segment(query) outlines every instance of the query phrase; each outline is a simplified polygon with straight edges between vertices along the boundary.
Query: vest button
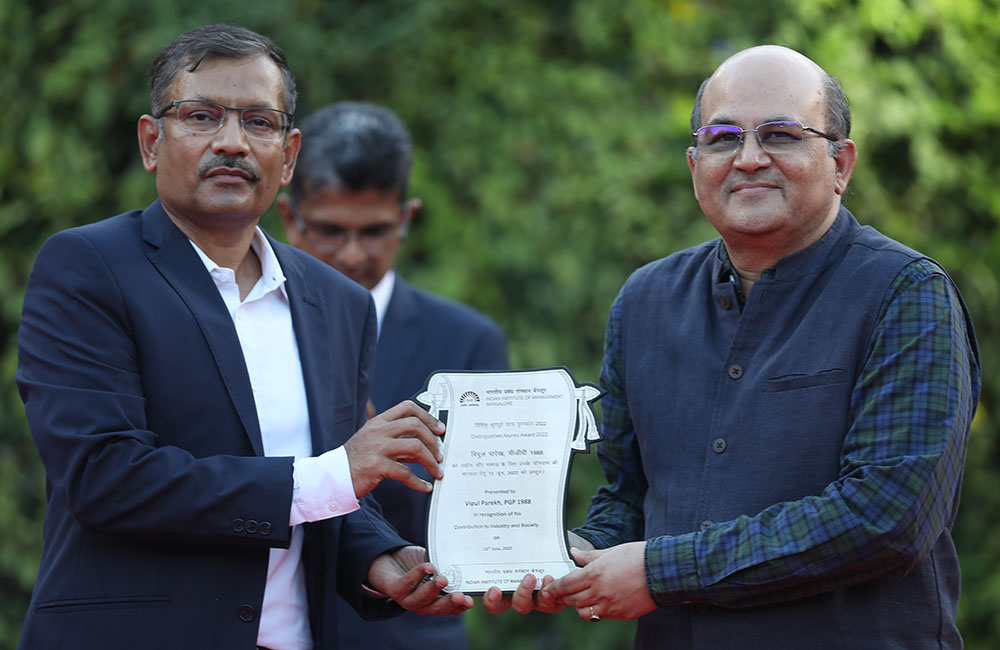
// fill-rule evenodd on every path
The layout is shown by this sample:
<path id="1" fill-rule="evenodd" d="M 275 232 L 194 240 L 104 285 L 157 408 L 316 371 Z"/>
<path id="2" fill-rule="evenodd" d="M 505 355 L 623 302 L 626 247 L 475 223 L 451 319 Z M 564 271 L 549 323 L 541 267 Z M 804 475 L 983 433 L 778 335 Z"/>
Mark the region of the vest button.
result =
<path id="1" fill-rule="evenodd" d="M 744 372 L 743 368 L 738 364 L 732 364 L 728 369 L 728 373 L 729 377 L 735 380 L 739 379 L 743 376 Z"/>
<path id="2" fill-rule="evenodd" d="M 238 615 L 241 621 L 246 622 L 252 622 L 256 617 L 256 612 L 253 606 L 247 604 L 243 604 L 238 609 Z"/>
<path id="3" fill-rule="evenodd" d="M 723 310 L 730 310 L 732 306 L 732 302 L 729 296 L 723 296 L 719 299 L 719 303 Z"/>
<path id="4" fill-rule="evenodd" d="M 714 522 L 710 520 L 704 520 L 700 525 L 700 531 L 704 531 L 710 527 L 714 524 Z"/>
<path id="5" fill-rule="evenodd" d="M 713 451 L 718 454 L 721 454 L 725 452 L 727 448 L 727 444 L 726 440 L 722 438 L 718 438 L 713 442 L 712 447 Z"/>

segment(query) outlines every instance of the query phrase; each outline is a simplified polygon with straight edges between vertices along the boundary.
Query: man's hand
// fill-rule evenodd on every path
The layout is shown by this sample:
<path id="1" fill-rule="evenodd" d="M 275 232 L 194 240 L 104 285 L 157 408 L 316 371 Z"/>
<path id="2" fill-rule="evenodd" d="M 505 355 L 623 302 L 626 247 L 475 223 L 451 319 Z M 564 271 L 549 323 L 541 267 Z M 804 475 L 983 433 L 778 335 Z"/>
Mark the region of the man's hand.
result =
<path id="1" fill-rule="evenodd" d="M 528 574 L 523 579 L 513 594 L 505 596 L 499 588 L 495 587 L 490 588 L 483 596 L 483 606 L 492 613 L 499 614 L 511 607 L 519 613 L 525 614 L 531 611 L 541 611 L 547 613 L 552 613 L 562 610 L 567 604 L 558 600 L 555 594 L 544 588 L 555 581 L 551 576 L 543 576 L 541 584 L 543 588 L 538 591 L 534 590 L 538 580 L 534 575 Z M 571 531 L 567 531 L 567 536 L 571 550 L 579 549 L 593 550 L 594 546 L 590 542 Z"/>
<path id="2" fill-rule="evenodd" d="M 373 561 L 368 574 L 368 583 L 374 588 L 408 610 L 416 611 L 421 614 L 446 615 L 461 613 L 473 606 L 473 598 L 460 592 L 446 594 L 441 591 L 449 583 L 443 575 L 435 575 L 435 566 L 426 560 L 426 550 L 417 546 L 408 546 L 379 556 Z"/>
<path id="3" fill-rule="evenodd" d="M 482 601 L 485 608 L 493 614 L 499 614 L 512 607 L 517 612 L 523 614 L 536 610 L 547 613 L 554 613 L 564 608 L 566 604 L 558 601 L 551 593 L 546 593 L 544 587 L 553 583 L 555 579 L 550 576 L 544 576 L 541 583 L 543 587 L 541 591 L 536 591 L 537 578 L 531 574 L 526 574 L 512 595 L 505 595 L 498 587 L 491 587 L 483 596 Z"/>
<path id="4" fill-rule="evenodd" d="M 405 401 L 373 417 L 345 443 L 355 495 L 359 499 L 369 492 L 384 478 L 394 479 L 417 491 L 431 492 L 431 484 L 419 478 L 403 463 L 418 463 L 426 467 L 432 476 L 439 479 L 443 475 L 437 461 L 442 460 L 437 437 L 445 432 L 444 425 L 411 401 Z"/>
<path id="5" fill-rule="evenodd" d="M 612 619 L 635 619 L 655 609 L 656 605 L 649 594 L 645 573 L 645 542 L 631 542 L 606 549 L 589 551 L 572 549 L 574 558 L 584 566 L 544 587 L 539 597 L 546 596 L 576 608 L 580 617 L 590 621 L 593 616 Z"/>

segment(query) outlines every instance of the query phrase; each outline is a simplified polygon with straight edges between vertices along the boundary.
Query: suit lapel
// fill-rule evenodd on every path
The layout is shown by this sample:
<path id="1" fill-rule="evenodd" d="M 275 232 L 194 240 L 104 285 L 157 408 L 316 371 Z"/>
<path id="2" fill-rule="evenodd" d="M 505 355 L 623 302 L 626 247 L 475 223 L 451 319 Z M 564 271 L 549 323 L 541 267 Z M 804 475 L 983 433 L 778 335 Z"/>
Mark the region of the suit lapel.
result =
<path id="1" fill-rule="evenodd" d="M 324 294 L 318 290 L 315 284 L 310 282 L 300 261 L 290 254 L 272 238 L 268 236 L 286 279 L 285 287 L 289 302 L 306 392 L 314 456 L 337 446 L 332 438 L 333 410 L 335 403 L 343 403 L 353 392 L 352 388 L 337 384 L 338 377 L 342 380 L 345 373 L 336 373 L 338 360 L 333 337 L 335 328 L 340 321 L 334 322 L 330 313 L 336 306 L 327 306 Z"/>
<path id="2" fill-rule="evenodd" d="M 258 418 L 249 377 L 236 330 L 231 317 L 214 282 L 188 239 L 170 220 L 158 200 L 142 213 L 142 238 L 152 247 L 146 250 L 148 259 L 187 305 L 201 329 L 222 379 L 256 454 L 264 455 Z"/>
<path id="3" fill-rule="evenodd" d="M 392 396 L 397 395 L 408 380 L 405 370 L 410 364 L 418 347 L 412 343 L 420 335 L 415 329 L 418 322 L 419 311 L 414 290 L 397 275 L 396 281 L 386 312 L 377 344 L 374 375 L 373 400 L 379 412 L 393 405 L 396 400 Z"/>

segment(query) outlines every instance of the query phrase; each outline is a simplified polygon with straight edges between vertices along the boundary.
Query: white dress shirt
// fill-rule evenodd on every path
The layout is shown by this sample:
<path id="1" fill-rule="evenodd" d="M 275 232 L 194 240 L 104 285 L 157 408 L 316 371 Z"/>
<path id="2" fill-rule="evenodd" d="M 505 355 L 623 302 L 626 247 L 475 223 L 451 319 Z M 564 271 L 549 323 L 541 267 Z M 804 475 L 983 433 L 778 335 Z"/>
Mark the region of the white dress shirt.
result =
<path id="1" fill-rule="evenodd" d="M 380 334 L 382 325 L 392 294 L 395 282 L 395 272 L 391 268 L 370 291 L 375 305 L 376 310 L 378 333 Z"/>
<path id="2" fill-rule="evenodd" d="M 342 446 L 313 458 L 308 408 L 298 348 L 285 286 L 285 278 L 273 250 L 258 227 L 251 246 L 261 262 L 262 276 L 241 302 L 234 270 L 217 266 L 192 240 L 193 245 L 212 277 L 233 319 L 246 363 L 256 406 L 265 456 L 294 456 L 290 524 L 293 528 L 289 549 L 271 549 L 257 641 L 258 645 L 278 650 L 312 650 L 313 645 L 308 616 L 304 570 L 301 558 L 303 532 L 299 524 L 346 514 L 360 508 L 353 489 L 346 451 Z"/>

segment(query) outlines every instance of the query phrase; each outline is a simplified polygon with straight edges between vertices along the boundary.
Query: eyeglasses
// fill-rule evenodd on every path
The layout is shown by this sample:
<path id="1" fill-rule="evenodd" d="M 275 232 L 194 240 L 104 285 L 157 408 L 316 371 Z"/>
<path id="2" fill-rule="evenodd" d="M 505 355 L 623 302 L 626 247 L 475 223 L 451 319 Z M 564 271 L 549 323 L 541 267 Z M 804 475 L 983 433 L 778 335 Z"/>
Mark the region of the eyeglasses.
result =
<path id="1" fill-rule="evenodd" d="M 378 223 L 356 230 L 345 229 L 338 225 L 304 219 L 297 210 L 293 209 L 295 219 L 301 232 L 310 232 L 309 246 L 317 252 L 325 254 L 334 254 L 342 250 L 353 240 L 357 240 L 363 251 L 369 255 L 379 255 L 387 251 L 392 244 L 402 240 L 405 235 L 400 223 Z"/>
<path id="2" fill-rule="evenodd" d="M 177 107 L 176 120 L 178 127 L 186 131 L 201 134 L 213 134 L 219 131 L 225 123 L 227 113 L 232 111 L 237 113 L 243 130 L 247 135 L 261 140 L 272 141 L 281 140 L 291 124 L 294 115 L 277 109 L 261 107 L 234 108 L 210 101 L 200 100 L 173 100 L 155 117 L 160 120 L 170 109 Z"/>
<path id="3" fill-rule="evenodd" d="M 797 122 L 784 121 L 762 123 L 755 128 L 745 130 L 733 125 L 721 124 L 703 126 L 692 134 L 697 148 L 700 153 L 711 155 L 733 155 L 744 142 L 744 134 L 755 133 L 759 144 L 764 151 L 771 154 L 780 154 L 795 151 L 801 144 L 807 131 L 832 141 L 838 140 L 825 133 Z"/>

